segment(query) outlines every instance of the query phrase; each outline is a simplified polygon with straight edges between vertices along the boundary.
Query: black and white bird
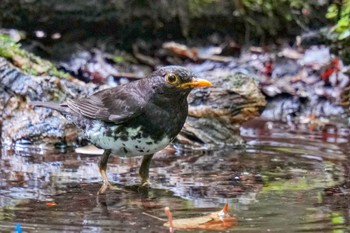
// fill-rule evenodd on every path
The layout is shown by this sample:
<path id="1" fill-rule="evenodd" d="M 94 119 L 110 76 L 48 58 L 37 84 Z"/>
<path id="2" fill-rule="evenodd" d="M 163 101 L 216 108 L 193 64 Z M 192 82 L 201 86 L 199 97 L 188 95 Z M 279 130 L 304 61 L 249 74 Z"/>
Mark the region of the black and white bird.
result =
<path id="1" fill-rule="evenodd" d="M 143 186 L 148 184 L 149 168 L 152 157 L 154 153 L 164 148 L 175 138 L 182 128 L 185 122 L 188 112 L 187 96 L 193 88 L 206 87 L 213 85 L 208 81 L 199 79 L 188 69 L 178 66 L 167 66 L 157 70 L 146 78 L 115 87 L 99 91 L 88 97 L 68 101 L 62 104 L 49 102 L 33 102 L 32 105 L 40 107 L 47 107 L 58 111 L 68 120 L 84 131 L 88 139 L 96 146 L 105 150 L 99 163 L 99 170 L 103 180 L 103 184 L 97 194 L 105 193 L 108 188 L 115 189 L 108 180 L 106 173 L 108 158 L 112 152 L 118 156 L 124 156 L 128 157 L 137 156 L 144 156 L 142 162 L 139 172 Z"/>

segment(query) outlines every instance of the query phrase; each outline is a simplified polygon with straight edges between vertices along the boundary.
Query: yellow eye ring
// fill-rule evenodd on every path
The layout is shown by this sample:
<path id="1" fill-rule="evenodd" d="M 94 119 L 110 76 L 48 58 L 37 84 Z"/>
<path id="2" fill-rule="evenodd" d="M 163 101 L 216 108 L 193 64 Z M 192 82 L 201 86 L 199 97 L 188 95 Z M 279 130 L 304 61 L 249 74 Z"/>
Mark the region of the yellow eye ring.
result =
<path id="1" fill-rule="evenodd" d="M 173 84 L 178 83 L 179 79 L 178 76 L 172 73 L 170 73 L 166 75 L 165 78 L 166 82 L 170 84 Z"/>

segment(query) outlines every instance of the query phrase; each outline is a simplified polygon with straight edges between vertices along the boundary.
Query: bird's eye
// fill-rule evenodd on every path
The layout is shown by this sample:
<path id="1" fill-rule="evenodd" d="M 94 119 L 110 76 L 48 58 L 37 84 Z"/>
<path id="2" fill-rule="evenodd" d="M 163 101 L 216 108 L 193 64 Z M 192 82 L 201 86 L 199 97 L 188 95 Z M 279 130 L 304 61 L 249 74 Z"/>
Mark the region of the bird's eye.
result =
<path id="1" fill-rule="evenodd" d="M 174 84 L 178 82 L 179 80 L 178 76 L 174 74 L 170 73 L 172 74 L 167 74 L 165 77 L 166 82 L 168 82 L 170 84 Z"/>

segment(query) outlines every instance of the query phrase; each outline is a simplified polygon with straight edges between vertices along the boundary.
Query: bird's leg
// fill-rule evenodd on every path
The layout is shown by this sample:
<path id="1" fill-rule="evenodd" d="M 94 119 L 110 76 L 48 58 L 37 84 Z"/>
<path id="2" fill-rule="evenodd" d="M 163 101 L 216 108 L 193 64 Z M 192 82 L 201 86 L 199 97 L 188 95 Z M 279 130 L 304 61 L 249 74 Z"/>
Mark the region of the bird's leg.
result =
<path id="1" fill-rule="evenodd" d="M 101 159 L 98 165 L 99 167 L 99 171 L 101 175 L 103 181 L 103 185 L 101 187 L 98 192 L 98 194 L 103 194 L 108 189 L 116 190 L 118 188 L 110 184 L 107 177 L 106 172 L 108 160 L 111 153 L 111 150 L 107 149 L 105 149 Z"/>
<path id="2" fill-rule="evenodd" d="M 146 186 L 149 184 L 148 177 L 149 179 L 149 169 L 152 157 L 153 157 L 153 154 L 149 154 L 151 155 L 145 155 L 142 160 L 141 166 L 139 170 L 139 174 L 141 178 L 141 187 Z"/>

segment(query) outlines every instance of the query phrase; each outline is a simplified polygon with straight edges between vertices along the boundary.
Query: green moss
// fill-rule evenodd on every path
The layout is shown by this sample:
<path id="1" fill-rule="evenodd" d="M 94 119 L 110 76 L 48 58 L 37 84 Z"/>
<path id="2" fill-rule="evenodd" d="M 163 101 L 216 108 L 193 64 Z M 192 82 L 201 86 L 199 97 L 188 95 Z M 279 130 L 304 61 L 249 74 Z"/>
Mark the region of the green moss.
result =
<path id="1" fill-rule="evenodd" d="M 52 67 L 48 73 L 50 75 L 58 77 L 64 78 L 66 79 L 70 77 L 70 74 L 67 73 L 62 71 L 57 70 L 57 68 L 56 67 Z"/>
<path id="2" fill-rule="evenodd" d="M 246 75 L 241 73 L 235 73 L 235 74 L 228 77 L 227 78 L 231 80 L 233 87 L 237 88 L 237 89 L 242 87 L 245 83 L 246 84 L 248 78 L 250 78 Z"/>
<path id="3" fill-rule="evenodd" d="M 125 61 L 124 57 L 118 55 L 113 57 L 113 61 L 117 64 L 125 62 Z"/>
<path id="4" fill-rule="evenodd" d="M 33 75 L 43 75 L 43 74 L 55 76 L 61 78 L 68 78 L 70 75 L 67 73 L 60 71 L 58 71 L 54 64 L 37 56 L 22 49 L 21 48 L 20 44 L 15 41 L 9 36 L 5 34 L 0 34 L 0 56 L 5 58 L 11 61 L 15 65 L 20 68 L 24 72 Z"/>
<path id="5" fill-rule="evenodd" d="M 0 56 L 7 58 L 11 58 L 15 53 L 15 52 L 19 50 L 19 45 L 9 36 L 4 34 L 0 34 Z"/>

